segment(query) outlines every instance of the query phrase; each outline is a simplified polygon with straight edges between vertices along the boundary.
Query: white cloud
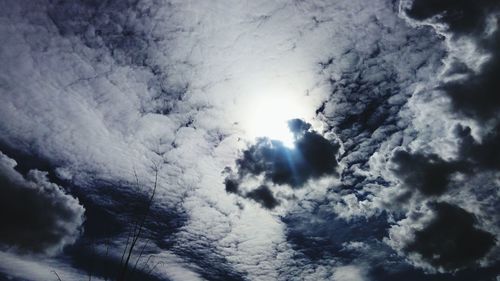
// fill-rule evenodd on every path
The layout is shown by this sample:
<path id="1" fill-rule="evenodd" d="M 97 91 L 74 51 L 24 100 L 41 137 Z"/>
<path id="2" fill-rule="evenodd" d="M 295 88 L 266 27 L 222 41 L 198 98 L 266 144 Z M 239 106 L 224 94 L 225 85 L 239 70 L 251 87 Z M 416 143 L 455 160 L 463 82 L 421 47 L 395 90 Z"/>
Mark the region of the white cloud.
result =
<path id="1" fill-rule="evenodd" d="M 362 267 L 349 265 L 350 266 L 343 266 L 335 268 L 335 270 L 333 276 L 333 280 L 338 281 L 364 281 L 368 280 L 365 275 L 364 270 Z"/>

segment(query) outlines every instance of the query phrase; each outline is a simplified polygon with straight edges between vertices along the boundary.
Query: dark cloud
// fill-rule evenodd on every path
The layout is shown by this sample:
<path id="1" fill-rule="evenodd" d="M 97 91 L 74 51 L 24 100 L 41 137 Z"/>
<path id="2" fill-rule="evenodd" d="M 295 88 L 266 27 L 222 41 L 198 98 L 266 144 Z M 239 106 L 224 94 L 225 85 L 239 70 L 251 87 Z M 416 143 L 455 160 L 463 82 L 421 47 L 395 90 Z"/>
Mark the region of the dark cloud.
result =
<path id="1" fill-rule="evenodd" d="M 77 200 L 63 192 L 60 187 L 48 181 L 45 173 L 32 169 L 25 178 L 18 173 L 13 168 L 15 162 L 0 153 L 2 163 L 0 167 L 0 219 L 2 226 L 0 233 L 0 243 L 5 247 L 12 247 L 22 252 L 52 253 L 61 250 L 63 246 L 73 243 L 80 234 L 84 210 Z"/>
<path id="2" fill-rule="evenodd" d="M 246 197 L 250 198 L 258 202 L 268 209 L 272 209 L 278 205 L 279 205 L 279 203 L 272 193 L 268 186 L 264 185 L 261 185 L 261 186 L 251 191 L 246 194 Z"/>
<path id="3" fill-rule="evenodd" d="M 245 177 L 263 175 L 266 182 L 270 182 L 274 184 L 286 184 L 297 189 L 302 186 L 310 179 L 315 179 L 329 174 L 331 175 L 336 174 L 336 169 L 338 164 L 336 158 L 339 147 L 337 143 L 328 140 L 315 131 L 311 129 L 311 125 L 299 119 L 294 119 L 289 121 L 289 127 L 295 138 L 294 147 L 290 148 L 286 146 L 280 141 L 263 138 L 257 139 L 256 143 L 243 151 L 242 157 L 236 160 L 237 168 L 237 173 L 232 172 L 228 168 L 225 172 L 229 173 L 225 180 L 226 191 L 232 193 L 236 193 L 255 200 L 267 208 L 273 208 L 280 203 L 273 197 L 272 193 L 267 185 L 262 185 L 258 188 L 243 195 L 239 188 L 241 183 Z"/>
<path id="4" fill-rule="evenodd" d="M 500 149 L 498 145 L 500 142 L 500 126 L 497 126 L 484 136 L 480 143 L 472 137 L 470 128 L 459 125 L 455 129 L 455 134 L 458 139 L 459 148 L 457 160 L 445 160 L 435 154 L 423 154 L 418 152 L 412 153 L 402 150 L 396 150 L 390 160 L 396 165 L 392 170 L 397 177 L 405 184 L 403 185 L 411 190 L 417 190 L 423 194 L 429 196 L 434 196 L 441 195 L 447 191 L 453 175 L 459 173 L 463 175 L 470 176 L 472 172 L 481 172 L 487 170 L 500 170 Z"/>
<path id="5" fill-rule="evenodd" d="M 451 139 L 458 144 L 457 153 L 452 159 L 443 159 L 438 151 L 417 150 L 412 152 L 397 150 L 392 154 L 391 162 L 396 165 L 391 169 L 407 189 L 412 191 L 417 190 L 422 194 L 428 196 L 440 196 L 454 188 L 458 197 L 462 198 L 472 204 L 487 208 L 495 205 L 496 199 L 490 201 L 481 199 L 477 203 L 466 197 L 467 188 L 473 189 L 476 196 L 489 185 L 494 185 L 488 175 L 499 170 L 498 160 L 500 155 L 498 145 L 500 138 L 499 120 L 500 106 L 500 83 L 497 77 L 500 70 L 500 36 L 498 21 L 500 2 L 484 0 L 476 1 L 438 1 L 416 0 L 403 8 L 409 17 L 422 23 L 441 24 L 444 28 L 433 26 L 446 34 L 450 40 L 449 47 L 448 67 L 443 79 L 437 86 L 438 94 L 445 95 L 449 98 L 449 109 L 454 117 L 474 122 L 480 139 L 473 137 L 470 127 L 458 125 Z M 460 271 L 461 276 L 469 276 L 465 271 L 475 269 L 479 260 L 487 256 L 488 252 L 496 247 L 496 238 L 494 233 L 487 232 L 483 221 L 478 221 L 473 214 L 457 206 L 442 202 L 431 205 L 435 216 L 424 228 L 415 232 L 414 240 L 409 242 L 403 249 L 407 254 L 419 254 L 422 261 L 440 271 L 449 272 Z M 473 43 L 469 51 L 490 56 L 480 65 L 469 55 L 465 55 L 461 47 L 461 38 Z M 416 199 L 415 203 L 420 207 L 423 203 Z M 496 214 L 490 218 L 497 222 Z M 443 280 L 449 277 L 443 275 Z M 432 127 L 432 123 L 425 126 Z"/>
<path id="6" fill-rule="evenodd" d="M 193 270 L 199 274 L 204 280 L 216 281 L 220 280 L 239 281 L 248 280 L 246 273 L 237 269 L 228 261 L 224 255 L 217 253 L 215 249 L 210 246 L 215 243 L 212 241 L 206 241 L 207 237 L 195 237 L 196 241 L 195 243 L 184 243 L 175 247 L 173 251 L 181 256 L 186 260 L 197 266 Z"/>
<path id="7" fill-rule="evenodd" d="M 226 192 L 233 193 L 238 193 L 238 191 L 239 183 L 237 178 L 228 178 L 230 177 L 226 178 L 224 182 L 225 186 L 225 188 Z"/>
<path id="8" fill-rule="evenodd" d="M 485 120 L 497 118 L 500 107 L 500 82 L 497 78 L 500 68 L 500 42 L 500 32 L 497 32 L 494 45 L 491 51 L 494 51 L 492 58 L 482 66 L 480 72 L 477 73 L 471 70 L 468 71 L 468 78 L 447 83 L 440 86 L 451 99 L 453 110 L 465 116 L 480 120 Z"/>
<path id="9" fill-rule="evenodd" d="M 17 278 L 13 276 L 8 275 L 5 273 L 1 273 L 0 271 L 0 281 L 26 281 L 26 280 L 19 278 Z"/>
<path id="10" fill-rule="evenodd" d="M 368 160 L 383 144 L 398 138 L 399 134 L 408 127 L 411 121 L 399 113 L 404 112 L 407 101 L 414 91 L 410 86 L 416 81 L 428 79 L 428 72 L 433 69 L 438 68 L 445 53 L 441 46 L 441 39 L 437 36 L 433 36 L 428 29 L 416 29 L 400 30 L 406 25 L 397 23 L 393 25 L 378 17 L 374 17 L 362 27 L 366 31 L 372 31 L 382 35 L 376 37 L 364 36 L 356 39 L 354 44 L 345 50 L 340 56 L 330 58 L 319 65 L 325 73 L 330 74 L 331 94 L 327 100 L 318 110 L 319 115 L 325 117 L 325 121 L 342 142 L 344 152 L 339 158 L 346 166 L 341 175 L 342 183 L 351 190 L 359 190 L 364 188 L 367 184 L 374 183 L 372 179 L 365 177 L 366 173 L 359 173 L 359 170 L 370 171 Z"/>
<path id="11" fill-rule="evenodd" d="M 95 245 L 85 243 L 78 243 L 72 247 L 70 253 L 72 254 L 70 262 L 72 267 L 77 268 L 85 272 L 91 273 L 93 277 L 100 277 L 104 279 L 114 280 L 122 268 L 119 260 L 115 258 L 97 251 L 96 252 Z M 171 281 L 168 278 L 155 276 L 150 270 L 154 263 L 144 264 L 145 261 L 149 255 L 153 255 L 157 253 L 157 251 L 152 252 L 149 249 L 144 251 L 144 256 L 136 268 L 130 267 L 127 280 L 161 281 Z"/>
<path id="12" fill-rule="evenodd" d="M 406 10 L 406 13 L 411 17 L 417 20 L 426 20 L 438 16 L 438 21 L 445 23 L 449 26 L 450 31 L 458 33 L 464 33 L 479 32 L 483 31 L 486 25 L 487 16 L 491 13 L 492 10 L 500 8 L 500 3 L 496 0 L 479 0 L 475 1 L 465 0 L 442 0 L 438 1 L 430 0 L 414 0 Z"/>
<path id="13" fill-rule="evenodd" d="M 407 15 L 417 20 L 425 20 L 434 17 L 437 22 L 446 24 L 451 35 L 464 36 L 474 40 L 481 51 L 485 51 L 491 56 L 478 72 L 468 68 L 464 69 L 464 64 L 456 63 L 449 69 L 450 74 L 459 72 L 468 74 L 466 78 L 444 83 L 439 86 L 451 99 L 453 110 L 468 117 L 484 120 L 497 117 L 500 106 L 500 81 L 496 78 L 500 70 L 500 33 L 498 29 L 498 23 L 500 8 L 500 2 L 493 0 L 485 0 L 475 1 L 461 0 L 457 1 L 453 0 L 438 1 L 426 0 L 415 0 L 406 11 Z M 494 32 L 490 36 L 485 35 L 488 28 L 493 28 Z M 497 21 L 491 21 L 491 17 L 495 17 Z"/>
<path id="14" fill-rule="evenodd" d="M 368 218 L 360 217 L 347 220 L 330 211 L 326 208 L 316 208 L 311 212 L 304 212 L 292 213 L 286 216 L 282 219 L 287 226 L 287 238 L 294 248 L 308 258 L 312 260 L 316 260 L 331 257 L 348 261 L 354 257 L 354 252 L 344 249 L 344 243 L 357 242 L 369 243 L 381 239 L 386 235 L 388 226 L 386 214 L 375 216 Z"/>
<path id="15" fill-rule="evenodd" d="M 86 219 L 83 225 L 84 233 L 74 245 L 66 247 L 64 253 L 71 262 L 72 267 L 86 272 L 90 272 L 95 276 L 114 278 L 121 269 L 120 258 L 123 251 L 126 238 L 135 227 L 137 222 L 144 214 L 151 195 L 148 191 L 138 190 L 136 184 L 124 182 L 110 182 L 97 180 L 92 183 L 99 192 L 97 197 L 95 193 L 89 193 L 87 189 L 77 186 L 73 186 L 73 193 L 86 207 Z M 143 225 L 144 227 L 136 248 L 138 252 L 146 249 L 137 269 L 130 268 L 129 276 L 134 280 L 166 280 L 155 276 L 149 271 L 155 262 L 150 261 L 148 267 L 145 263 L 149 256 L 154 256 L 162 250 L 170 250 L 175 243 L 171 237 L 185 224 L 186 220 L 185 214 L 180 210 L 154 204 L 150 208 Z M 96 251 L 96 245 L 107 248 L 110 254 L 106 255 L 101 251 Z M 132 258 L 134 262 L 139 254 L 135 253 Z"/>
<path id="16" fill-rule="evenodd" d="M 410 281 L 469 281 L 473 280 L 478 281 L 494 281 L 498 275 L 498 268 L 500 264 L 494 264 L 485 268 L 469 268 L 458 272 L 430 274 L 422 269 L 412 267 L 407 264 L 398 264 L 390 263 L 387 267 L 375 266 L 370 273 L 371 280 L 378 281 L 402 281 L 400 280 Z"/>
<path id="17" fill-rule="evenodd" d="M 300 119 L 293 119 L 288 121 L 288 125 L 291 132 L 292 132 L 296 135 L 300 135 L 305 132 L 309 131 L 309 130 L 311 127 L 311 125 L 307 123 Z"/>
<path id="18" fill-rule="evenodd" d="M 293 187 L 300 187 L 308 180 L 312 178 L 317 178 L 329 174 L 334 174 L 337 166 L 336 155 L 339 149 L 339 145 L 328 140 L 316 132 L 310 129 L 310 125 L 300 120 L 296 119 L 290 121 L 290 128 L 296 137 L 293 148 L 286 147 L 282 142 L 265 138 L 258 139 L 256 143 L 244 151 L 242 157 L 236 160 L 239 175 L 240 179 L 247 175 L 258 175 L 263 174 L 265 178 L 275 184 L 287 184 Z"/>
<path id="19" fill-rule="evenodd" d="M 483 136 L 481 142 L 476 141 L 471 134 L 471 128 L 458 125 L 456 128 L 456 133 L 459 138 L 459 148 L 460 157 L 472 163 L 472 166 L 482 169 L 500 170 L 500 148 L 500 123 L 498 125 Z"/>
<path id="20" fill-rule="evenodd" d="M 85 232 L 82 238 L 88 241 L 99 241 L 113 239 L 119 240 L 120 235 L 125 235 L 145 211 L 151 195 L 149 192 L 138 190 L 134 183 L 120 182 L 113 183 L 95 180 L 93 184 L 99 191 L 98 195 L 87 192 L 86 187 L 72 186 L 73 193 L 84 205 L 86 209 L 86 219 L 84 223 Z M 169 240 L 166 238 L 176 232 L 185 223 L 186 219 L 185 215 L 182 211 L 169 208 L 166 206 L 158 206 L 154 204 L 149 210 L 148 215 L 148 219 L 144 222 L 145 230 L 145 236 L 159 245 L 165 245 L 166 248 Z"/>
<path id="21" fill-rule="evenodd" d="M 437 203 L 433 206 L 435 213 L 435 218 L 421 230 L 415 232 L 415 240 L 407 245 L 405 249 L 408 252 L 412 252 L 420 254 L 423 259 L 436 267 L 441 267 L 449 270 L 453 270 L 471 266 L 477 263 L 479 259 L 483 258 L 496 243 L 496 239 L 494 235 L 481 229 L 476 228 L 477 221 L 474 215 L 459 207 L 446 203 Z"/>
<path id="22" fill-rule="evenodd" d="M 452 175 L 457 172 L 463 172 L 466 168 L 463 163 L 456 161 L 447 161 L 442 159 L 436 154 L 425 155 L 418 153 L 412 153 L 402 150 L 395 151 L 391 160 L 396 166 L 393 171 L 403 182 L 405 186 L 411 189 L 415 189 L 428 196 L 435 195 L 440 195 L 447 191 Z"/>

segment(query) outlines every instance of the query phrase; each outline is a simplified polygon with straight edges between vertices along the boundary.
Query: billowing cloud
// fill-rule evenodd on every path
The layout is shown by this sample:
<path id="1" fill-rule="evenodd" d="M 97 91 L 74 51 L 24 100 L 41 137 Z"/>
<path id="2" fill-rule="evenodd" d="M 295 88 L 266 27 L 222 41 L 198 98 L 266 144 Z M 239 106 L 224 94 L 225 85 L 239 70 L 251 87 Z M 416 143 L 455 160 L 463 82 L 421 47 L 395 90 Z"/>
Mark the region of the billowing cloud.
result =
<path id="1" fill-rule="evenodd" d="M 75 198 L 65 193 L 60 186 L 50 182 L 44 172 L 32 170 L 24 177 L 14 169 L 16 165 L 15 161 L 0 153 L 0 219 L 3 229 L 0 233 L 0 243 L 4 249 L 12 248 L 22 253 L 28 252 L 51 254 L 55 254 L 61 251 L 65 245 L 74 243 L 81 233 L 83 220 L 84 209 Z"/>

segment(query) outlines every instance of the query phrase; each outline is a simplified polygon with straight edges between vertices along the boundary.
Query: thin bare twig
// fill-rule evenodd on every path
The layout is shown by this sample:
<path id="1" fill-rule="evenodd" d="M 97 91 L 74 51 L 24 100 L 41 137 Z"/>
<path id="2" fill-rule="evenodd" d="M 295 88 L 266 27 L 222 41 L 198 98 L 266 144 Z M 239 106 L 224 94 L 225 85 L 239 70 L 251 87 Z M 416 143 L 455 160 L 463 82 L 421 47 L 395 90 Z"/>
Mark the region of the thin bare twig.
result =
<path id="1" fill-rule="evenodd" d="M 152 273 L 155 268 L 160 264 L 164 264 L 164 262 L 162 261 L 158 261 L 148 272 L 148 274 Z"/>
<path id="2" fill-rule="evenodd" d="M 150 240 L 148 239 L 146 239 L 146 242 L 144 244 L 138 257 L 133 268 L 134 272 L 136 270 L 138 263 L 142 256 L 144 252 L 144 251 L 148 244 Z"/>
<path id="3" fill-rule="evenodd" d="M 135 246 L 141 236 L 147 216 L 148 216 L 156 191 L 158 180 L 158 168 L 155 164 L 155 178 L 153 190 L 151 195 L 149 199 L 143 216 L 137 223 L 135 227 L 134 231 L 134 235 L 130 244 L 129 250 L 121 271 L 118 281 L 124 281 L 126 274 L 128 270 L 129 263 Z M 135 230 L 137 228 L 137 233 Z"/>
<path id="4" fill-rule="evenodd" d="M 142 269 L 144 270 L 146 267 L 150 267 L 149 266 L 148 264 L 150 260 L 153 256 L 154 255 L 150 254 L 147 259 L 143 265 Z"/>
<path id="5" fill-rule="evenodd" d="M 128 248 L 130 239 L 132 235 L 131 236 L 132 231 L 130 229 L 128 232 L 126 244 L 124 250 L 123 250 L 120 262 L 120 268 L 122 267 L 125 256 Z"/>
<path id="6" fill-rule="evenodd" d="M 58 281 L 62 281 L 62 280 L 58 274 L 55 270 L 52 270 L 51 272 L 56 275 Z"/>

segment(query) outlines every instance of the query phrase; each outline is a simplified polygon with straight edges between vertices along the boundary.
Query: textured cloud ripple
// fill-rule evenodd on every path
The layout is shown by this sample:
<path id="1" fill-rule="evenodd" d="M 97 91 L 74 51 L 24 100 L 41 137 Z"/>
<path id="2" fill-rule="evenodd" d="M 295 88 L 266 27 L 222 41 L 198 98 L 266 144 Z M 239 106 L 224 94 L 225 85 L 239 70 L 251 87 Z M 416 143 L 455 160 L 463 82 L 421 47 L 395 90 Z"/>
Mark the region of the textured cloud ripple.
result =
<path id="1" fill-rule="evenodd" d="M 0 280 L 357 280 L 462 280 L 497 281 L 500 277 L 500 81 L 500 5 L 499 1 L 361 0 L 315 1 L 75 0 L 0 0 L 0 236 Z"/>

